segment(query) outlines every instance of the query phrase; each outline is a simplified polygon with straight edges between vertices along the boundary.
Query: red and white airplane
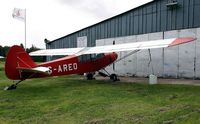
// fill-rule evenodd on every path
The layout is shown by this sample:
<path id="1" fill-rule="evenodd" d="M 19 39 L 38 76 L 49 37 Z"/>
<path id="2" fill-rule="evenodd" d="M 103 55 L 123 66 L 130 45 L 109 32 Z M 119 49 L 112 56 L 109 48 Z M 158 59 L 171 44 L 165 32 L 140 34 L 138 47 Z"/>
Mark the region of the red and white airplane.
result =
<path id="1" fill-rule="evenodd" d="M 30 55 L 35 56 L 46 56 L 51 55 L 49 56 L 60 55 L 65 55 L 66 57 L 47 62 L 42 63 L 37 65 L 25 51 L 24 49 L 19 46 L 15 45 L 11 47 L 7 55 L 5 66 L 5 73 L 8 78 L 12 80 L 18 80 L 16 83 L 6 88 L 8 90 L 12 89 L 16 89 L 17 85 L 21 82 L 27 79 L 34 78 L 40 78 L 53 76 L 57 76 L 75 74 L 81 74 L 90 72 L 94 72 L 98 71 L 115 62 L 118 56 L 116 52 L 125 51 L 137 51 L 145 49 L 150 49 L 170 47 L 181 44 L 193 41 L 196 39 L 188 36 L 184 38 L 178 38 L 159 40 L 139 42 L 113 45 L 101 46 L 92 47 L 78 48 L 57 49 L 53 49 L 41 50 L 34 52 L 30 53 Z M 113 74 L 108 76 L 115 81 L 117 80 L 117 75 Z M 92 77 L 89 74 L 88 77 Z"/>

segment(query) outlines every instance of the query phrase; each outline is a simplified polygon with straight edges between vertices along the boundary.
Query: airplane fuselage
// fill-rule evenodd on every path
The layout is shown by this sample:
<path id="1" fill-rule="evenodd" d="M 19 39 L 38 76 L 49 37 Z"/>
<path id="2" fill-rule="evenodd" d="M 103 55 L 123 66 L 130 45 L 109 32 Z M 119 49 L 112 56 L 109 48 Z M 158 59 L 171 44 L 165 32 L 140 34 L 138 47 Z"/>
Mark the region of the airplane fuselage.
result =
<path id="1" fill-rule="evenodd" d="M 104 54 L 105 53 L 97 54 L 76 55 L 72 55 L 61 58 L 47 62 L 42 63 L 40 64 L 36 64 L 26 52 L 24 49 L 19 46 L 15 45 L 16 46 L 11 47 L 9 51 L 6 59 L 5 68 L 5 73 L 8 78 L 12 80 L 23 80 L 32 78 L 36 78 L 53 76 L 57 76 L 75 74 L 81 74 L 89 72 L 94 72 L 106 67 L 107 66 L 114 62 L 117 58 L 117 54 L 115 52 Z M 43 70 L 38 72 L 38 68 L 43 69 L 47 70 L 45 71 Z"/>
<path id="2" fill-rule="evenodd" d="M 103 56 L 99 57 L 90 58 L 87 60 L 82 60 L 84 59 L 80 57 L 82 56 L 74 56 L 76 55 L 64 57 L 62 58 L 47 62 L 37 65 L 39 67 L 46 67 L 50 69 L 48 73 L 50 74 L 45 76 L 59 76 L 63 75 L 78 74 L 82 74 L 88 72 L 94 72 L 99 70 L 113 63 L 117 58 L 117 54 L 114 52 L 112 53 L 104 54 L 100 54 Z M 32 77 L 44 77 L 44 75 L 36 75 Z M 86 55 L 85 57 L 87 57 Z"/>

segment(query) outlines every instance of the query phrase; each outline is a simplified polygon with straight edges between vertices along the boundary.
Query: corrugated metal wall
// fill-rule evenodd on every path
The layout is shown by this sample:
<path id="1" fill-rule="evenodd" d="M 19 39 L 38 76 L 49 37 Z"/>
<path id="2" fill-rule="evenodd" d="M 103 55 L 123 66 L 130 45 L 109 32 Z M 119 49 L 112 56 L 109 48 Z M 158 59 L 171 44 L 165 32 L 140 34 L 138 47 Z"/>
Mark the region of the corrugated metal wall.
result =
<path id="1" fill-rule="evenodd" d="M 174 7 L 167 7 L 167 4 L 174 0 L 154 0 L 154 1 L 134 9 L 127 12 L 101 22 L 66 36 L 53 41 L 51 43 L 47 44 L 47 48 L 60 48 L 77 47 L 77 37 L 86 36 L 88 41 L 88 46 L 95 46 L 95 40 L 99 39 L 125 36 L 142 34 L 165 31 L 183 29 L 200 27 L 200 0 L 176 0 L 178 2 L 178 6 Z"/>

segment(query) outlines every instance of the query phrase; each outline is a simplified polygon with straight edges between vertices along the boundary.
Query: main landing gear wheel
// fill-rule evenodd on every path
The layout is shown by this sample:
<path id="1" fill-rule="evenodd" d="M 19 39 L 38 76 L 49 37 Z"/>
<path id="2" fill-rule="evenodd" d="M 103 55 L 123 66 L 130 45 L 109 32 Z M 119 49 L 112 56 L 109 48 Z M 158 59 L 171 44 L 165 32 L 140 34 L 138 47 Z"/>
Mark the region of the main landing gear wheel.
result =
<path id="1" fill-rule="evenodd" d="M 111 74 L 110 76 L 110 80 L 114 81 L 112 82 L 120 81 L 117 75 L 115 74 Z"/>
<path id="2" fill-rule="evenodd" d="M 110 77 L 110 80 L 114 81 L 112 82 L 120 81 L 120 80 L 117 75 L 113 73 L 113 74 L 108 73 L 109 72 L 105 70 L 107 69 L 101 69 L 105 72 L 107 73 L 105 73 L 104 73 L 100 71 L 99 70 L 99 75 L 105 77 Z"/>
<path id="3" fill-rule="evenodd" d="M 94 73 L 87 73 L 86 78 L 88 79 L 86 80 L 91 80 L 96 79 L 94 77 Z"/>

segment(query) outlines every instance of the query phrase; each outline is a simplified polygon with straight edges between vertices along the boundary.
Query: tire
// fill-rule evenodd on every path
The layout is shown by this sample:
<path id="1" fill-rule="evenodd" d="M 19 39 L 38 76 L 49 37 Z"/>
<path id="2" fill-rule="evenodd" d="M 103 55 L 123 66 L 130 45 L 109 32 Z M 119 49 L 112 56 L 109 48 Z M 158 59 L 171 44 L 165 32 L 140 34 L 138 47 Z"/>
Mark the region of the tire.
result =
<path id="1" fill-rule="evenodd" d="M 113 82 L 118 81 L 118 78 L 116 74 L 112 74 L 111 73 L 110 78 Z"/>
<path id="2" fill-rule="evenodd" d="M 86 77 L 87 77 L 87 80 L 93 80 L 94 78 L 93 79 L 93 74 L 92 73 L 88 73 Z"/>

